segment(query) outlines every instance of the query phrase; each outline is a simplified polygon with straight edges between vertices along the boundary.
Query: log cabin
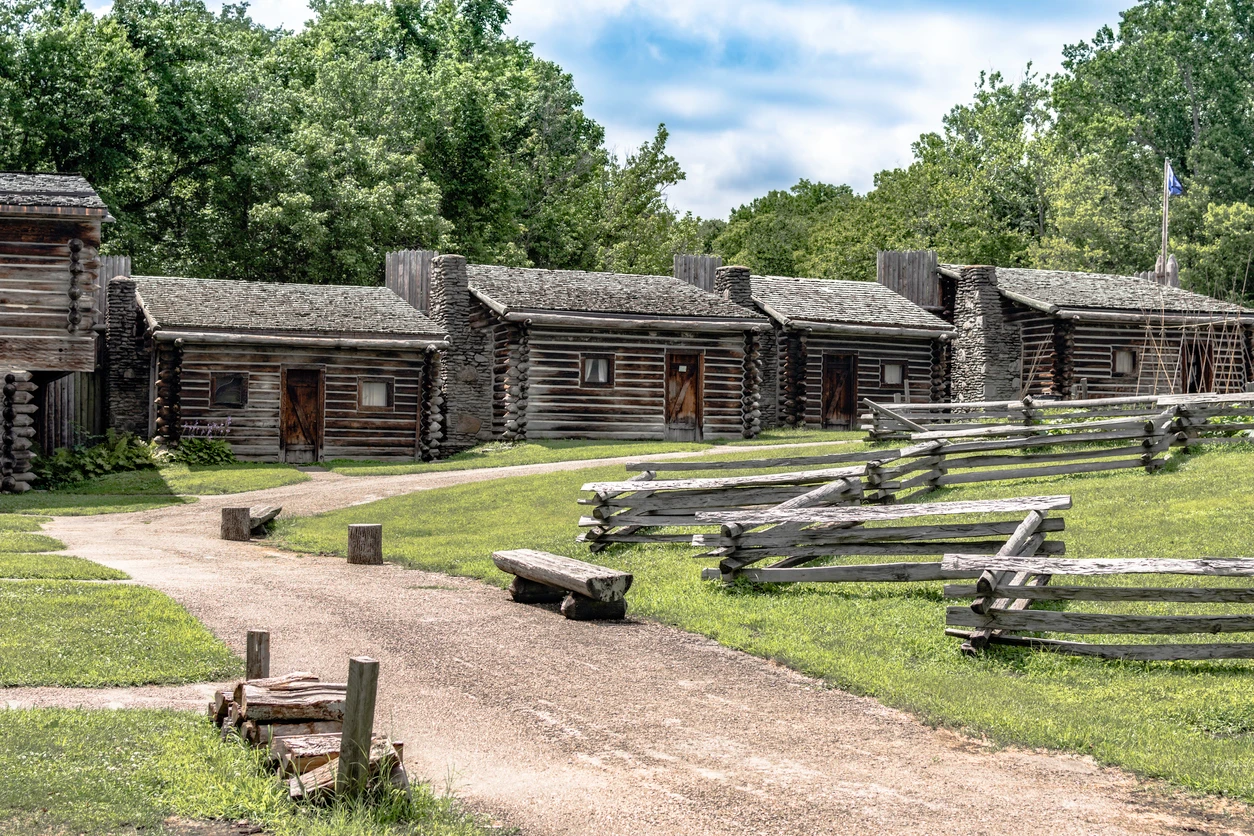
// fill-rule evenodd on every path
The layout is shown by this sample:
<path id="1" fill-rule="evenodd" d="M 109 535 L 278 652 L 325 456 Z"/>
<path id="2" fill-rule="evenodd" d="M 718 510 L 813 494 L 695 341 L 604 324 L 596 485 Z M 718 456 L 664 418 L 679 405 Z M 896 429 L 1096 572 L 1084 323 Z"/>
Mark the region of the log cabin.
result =
<path id="1" fill-rule="evenodd" d="M 938 265 L 936 275 L 942 298 L 951 299 L 956 335 L 952 368 L 955 400 L 976 401 L 1015 399 L 1027 396 L 1063 399 L 1208 392 L 1231 393 L 1244 391 L 1254 378 L 1254 310 L 1141 277 L 1004 267 Z"/>
<path id="2" fill-rule="evenodd" d="M 773 321 L 770 373 L 766 375 L 767 415 L 773 426 L 856 429 L 862 397 L 886 403 L 944 401 L 948 379 L 948 344 L 955 330 L 952 325 L 883 285 L 871 282 L 748 275 L 744 268 L 724 268 L 720 273 L 723 283 L 732 285 L 730 299 L 746 297 Z"/>
<path id="3" fill-rule="evenodd" d="M 240 460 L 306 463 L 339 458 L 383 460 L 427 460 L 440 455 L 443 428 L 439 354 L 448 344 L 437 325 L 386 288 L 268 283 L 143 276 L 113 278 L 109 285 L 110 425 L 171 444 L 187 436 L 224 438 Z"/>
<path id="4" fill-rule="evenodd" d="M 98 366 L 97 329 L 101 319 L 96 293 L 102 223 L 113 220 L 104 202 L 84 178 L 75 174 L 41 174 L 0 172 L 0 492 L 21 492 L 29 489 L 34 477 L 29 468 L 35 449 L 50 446 L 37 416 L 42 415 L 48 385 L 72 373 L 93 373 Z"/>
<path id="5" fill-rule="evenodd" d="M 428 303 L 432 318 L 451 336 L 445 378 L 448 415 L 446 443 L 456 450 L 489 439 L 662 439 L 684 441 L 752 437 L 760 430 L 760 339 L 770 330 L 768 321 L 752 309 L 670 277 L 473 265 L 460 255 L 445 254 L 432 259 Z"/>

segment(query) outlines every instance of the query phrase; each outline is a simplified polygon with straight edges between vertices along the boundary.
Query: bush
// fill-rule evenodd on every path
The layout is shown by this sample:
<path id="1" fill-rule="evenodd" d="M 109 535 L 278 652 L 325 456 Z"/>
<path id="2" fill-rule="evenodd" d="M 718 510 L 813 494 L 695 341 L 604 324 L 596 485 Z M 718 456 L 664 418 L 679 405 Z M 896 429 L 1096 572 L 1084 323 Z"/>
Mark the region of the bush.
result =
<path id="1" fill-rule="evenodd" d="M 237 461 L 229 443 L 221 439 L 190 437 L 183 437 L 169 453 L 170 460 L 193 466 L 218 465 L 232 464 Z"/>
<path id="2" fill-rule="evenodd" d="M 155 466 L 151 447 L 132 433 L 118 433 L 110 428 L 101 443 L 56 449 L 51 455 L 37 455 L 32 464 L 40 487 L 54 489 L 111 473 L 139 470 Z"/>

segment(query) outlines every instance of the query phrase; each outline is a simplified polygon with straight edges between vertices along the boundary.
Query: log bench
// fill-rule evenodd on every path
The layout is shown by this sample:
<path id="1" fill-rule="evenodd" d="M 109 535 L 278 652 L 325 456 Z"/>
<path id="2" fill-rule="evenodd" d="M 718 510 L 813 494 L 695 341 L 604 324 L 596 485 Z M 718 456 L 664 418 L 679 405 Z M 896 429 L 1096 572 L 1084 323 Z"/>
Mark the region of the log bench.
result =
<path id="1" fill-rule="evenodd" d="M 562 602 L 561 611 L 566 618 L 576 620 L 617 620 L 625 617 L 627 607 L 625 596 L 633 581 L 632 575 L 581 561 L 537 550 L 521 549 L 494 552 L 493 560 L 498 569 L 515 577 L 509 589 L 514 601 L 522 603 L 547 603 Z"/>
<path id="2" fill-rule="evenodd" d="M 254 506 L 252 507 L 226 507 L 221 509 L 221 539 L 236 541 L 247 541 L 254 535 L 261 536 L 265 534 L 265 526 L 277 517 L 282 510 L 281 506 Z"/>

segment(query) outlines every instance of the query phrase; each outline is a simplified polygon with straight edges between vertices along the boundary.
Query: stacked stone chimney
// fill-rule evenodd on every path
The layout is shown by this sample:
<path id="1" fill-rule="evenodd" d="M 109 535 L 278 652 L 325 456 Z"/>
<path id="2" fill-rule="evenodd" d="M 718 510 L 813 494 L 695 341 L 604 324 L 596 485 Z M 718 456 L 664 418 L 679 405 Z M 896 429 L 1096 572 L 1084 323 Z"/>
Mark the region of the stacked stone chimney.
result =
<path id="1" fill-rule="evenodd" d="M 136 281 L 124 276 L 113 278 L 109 283 L 106 340 L 107 350 L 108 426 L 117 430 L 131 432 L 147 438 L 150 400 L 149 384 L 151 361 L 146 334 L 147 328 L 137 304 Z"/>
<path id="2" fill-rule="evenodd" d="M 716 271 L 714 289 L 716 294 L 744 307 L 752 309 L 753 305 L 751 299 L 752 291 L 751 272 L 748 267 L 740 266 L 722 266 Z"/>
<path id="3" fill-rule="evenodd" d="M 991 266 L 969 266 L 961 269 L 956 285 L 954 320 L 957 332 L 953 347 L 952 370 L 952 387 L 954 400 L 961 402 L 1019 399 L 1021 392 L 1021 358 L 1022 344 L 1018 326 L 1006 321 L 1001 297 L 997 290 L 996 268 Z"/>
<path id="4" fill-rule="evenodd" d="M 437 255 L 432 261 L 429 308 L 431 318 L 448 334 L 451 345 L 443 357 L 444 411 L 444 439 L 439 451 L 442 456 L 468 448 L 492 437 L 492 402 L 493 370 L 488 329 L 471 325 L 471 317 L 481 305 L 470 296 L 466 260 L 462 255 Z"/>

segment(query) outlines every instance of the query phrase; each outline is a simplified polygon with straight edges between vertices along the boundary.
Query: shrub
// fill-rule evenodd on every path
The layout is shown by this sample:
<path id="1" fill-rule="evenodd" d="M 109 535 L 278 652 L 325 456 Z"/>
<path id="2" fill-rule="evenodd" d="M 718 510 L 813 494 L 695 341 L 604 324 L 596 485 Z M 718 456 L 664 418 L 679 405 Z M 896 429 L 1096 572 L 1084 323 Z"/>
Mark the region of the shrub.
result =
<path id="1" fill-rule="evenodd" d="M 170 460 L 194 466 L 233 464 L 236 460 L 229 442 L 218 439 L 184 436 L 169 453 Z"/>
<path id="2" fill-rule="evenodd" d="M 132 433 L 119 433 L 110 428 L 102 441 L 93 445 L 78 445 L 71 448 L 59 448 L 50 455 L 37 455 L 32 463 L 40 487 L 54 489 L 111 473 L 137 470 L 155 466 L 151 447 Z"/>

